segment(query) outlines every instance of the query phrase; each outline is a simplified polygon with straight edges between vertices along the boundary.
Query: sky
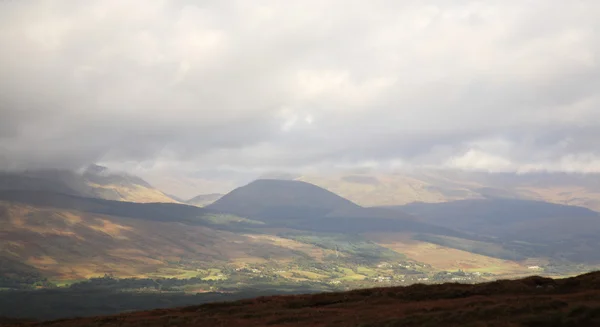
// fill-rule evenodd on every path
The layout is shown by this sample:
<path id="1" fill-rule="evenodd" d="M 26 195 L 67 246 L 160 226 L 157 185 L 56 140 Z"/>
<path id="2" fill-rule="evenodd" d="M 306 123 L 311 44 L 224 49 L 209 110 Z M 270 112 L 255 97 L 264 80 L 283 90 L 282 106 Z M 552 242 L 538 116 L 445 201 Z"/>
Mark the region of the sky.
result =
<path id="1" fill-rule="evenodd" d="M 191 190 L 210 180 L 273 171 L 325 171 L 356 168 L 383 169 L 430 167 L 493 171 L 539 171 L 600 172 L 600 19 L 600 0 L 497 0 L 479 1 L 457 0 L 369 0 L 238 1 L 136 0 L 29 0 L 0 2 L 0 169 L 9 170 L 51 168 L 78 169 L 95 162 L 165 182 L 187 179 Z"/>

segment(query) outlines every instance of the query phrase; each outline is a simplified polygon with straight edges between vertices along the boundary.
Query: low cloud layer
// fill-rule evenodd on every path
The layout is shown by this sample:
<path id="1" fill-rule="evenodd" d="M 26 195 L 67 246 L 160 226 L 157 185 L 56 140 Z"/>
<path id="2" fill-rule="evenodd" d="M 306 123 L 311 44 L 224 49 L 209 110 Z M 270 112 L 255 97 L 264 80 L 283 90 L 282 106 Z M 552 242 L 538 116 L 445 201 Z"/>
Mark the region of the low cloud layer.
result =
<path id="1" fill-rule="evenodd" d="M 502 171 L 556 170 L 561 171 L 600 171 L 600 4 L 597 0 L 469 1 L 349 1 L 345 0 L 293 1 L 222 1 L 110 0 L 94 1 L 0 1 L 0 167 L 7 169 L 38 168 L 78 168 L 96 162 L 126 169 L 148 172 L 229 170 L 245 172 L 346 167 L 389 167 L 423 166 Z"/>

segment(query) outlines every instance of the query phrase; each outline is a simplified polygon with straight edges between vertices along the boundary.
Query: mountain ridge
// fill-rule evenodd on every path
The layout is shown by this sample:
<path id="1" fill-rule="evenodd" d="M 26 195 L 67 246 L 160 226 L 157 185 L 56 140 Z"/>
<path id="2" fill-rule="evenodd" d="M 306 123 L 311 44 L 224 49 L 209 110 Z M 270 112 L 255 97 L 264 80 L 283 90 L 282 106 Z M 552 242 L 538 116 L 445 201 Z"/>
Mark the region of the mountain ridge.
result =
<path id="1" fill-rule="evenodd" d="M 96 165 L 91 165 L 81 173 L 67 170 L 36 170 L 17 172 L 0 172 L 0 190 L 22 190 L 54 192 L 85 197 L 92 197 L 110 200 L 115 200 L 139 202 L 178 202 L 152 186 L 140 177 L 122 173 L 111 172 L 108 168 Z"/>
<path id="2" fill-rule="evenodd" d="M 327 175 L 311 174 L 295 177 L 295 179 L 308 182 L 324 188 L 363 206 L 403 205 L 413 202 L 423 202 L 432 203 L 471 199 L 498 198 L 512 198 L 528 200 L 537 200 L 559 204 L 578 205 L 600 212 L 600 174 L 552 173 L 535 172 L 519 174 L 515 173 L 495 173 L 441 169 L 417 169 L 389 172 L 340 173 Z"/>

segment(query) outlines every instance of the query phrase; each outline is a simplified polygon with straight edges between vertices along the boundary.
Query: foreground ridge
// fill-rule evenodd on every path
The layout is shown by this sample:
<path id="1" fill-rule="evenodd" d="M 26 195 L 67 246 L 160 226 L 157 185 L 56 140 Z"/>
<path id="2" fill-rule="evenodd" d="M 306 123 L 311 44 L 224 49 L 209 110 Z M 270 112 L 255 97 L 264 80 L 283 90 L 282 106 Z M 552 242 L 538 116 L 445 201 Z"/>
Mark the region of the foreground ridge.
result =
<path id="1" fill-rule="evenodd" d="M 435 285 L 417 284 L 405 287 L 377 288 L 311 295 L 273 296 L 223 303 L 214 303 L 174 309 L 161 309 L 99 317 L 68 319 L 46 322 L 14 323 L 0 324 L 4 326 L 363 326 L 578 326 L 600 326 L 600 272 L 593 272 L 575 277 L 560 279 L 554 279 L 535 276 L 517 280 L 504 280 L 472 285 L 450 283 Z"/>

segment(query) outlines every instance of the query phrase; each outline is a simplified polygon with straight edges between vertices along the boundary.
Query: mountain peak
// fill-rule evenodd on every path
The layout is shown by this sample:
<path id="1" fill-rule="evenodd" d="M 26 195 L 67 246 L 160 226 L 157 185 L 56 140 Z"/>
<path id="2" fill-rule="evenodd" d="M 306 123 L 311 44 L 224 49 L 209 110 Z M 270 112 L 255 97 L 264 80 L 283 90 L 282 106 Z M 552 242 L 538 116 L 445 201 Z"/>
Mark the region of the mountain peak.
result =
<path id="1" fill-rule="evenodd" d="M 295 208 L 306 208 L 312 210 L 317 210 L 321 213 L 327 213 L 339 210 L 347 210 L 361 208 L 352 202 L 320 187 L 306 182 L 292 180 L 260 179 L 234 190 L 209 206 L 211 209 L 243 215 L 254 216 L 258 216 L 264 214 L 268 211 L 272 214 L 274 210 L 281 213 L 284 209 Z"/>

